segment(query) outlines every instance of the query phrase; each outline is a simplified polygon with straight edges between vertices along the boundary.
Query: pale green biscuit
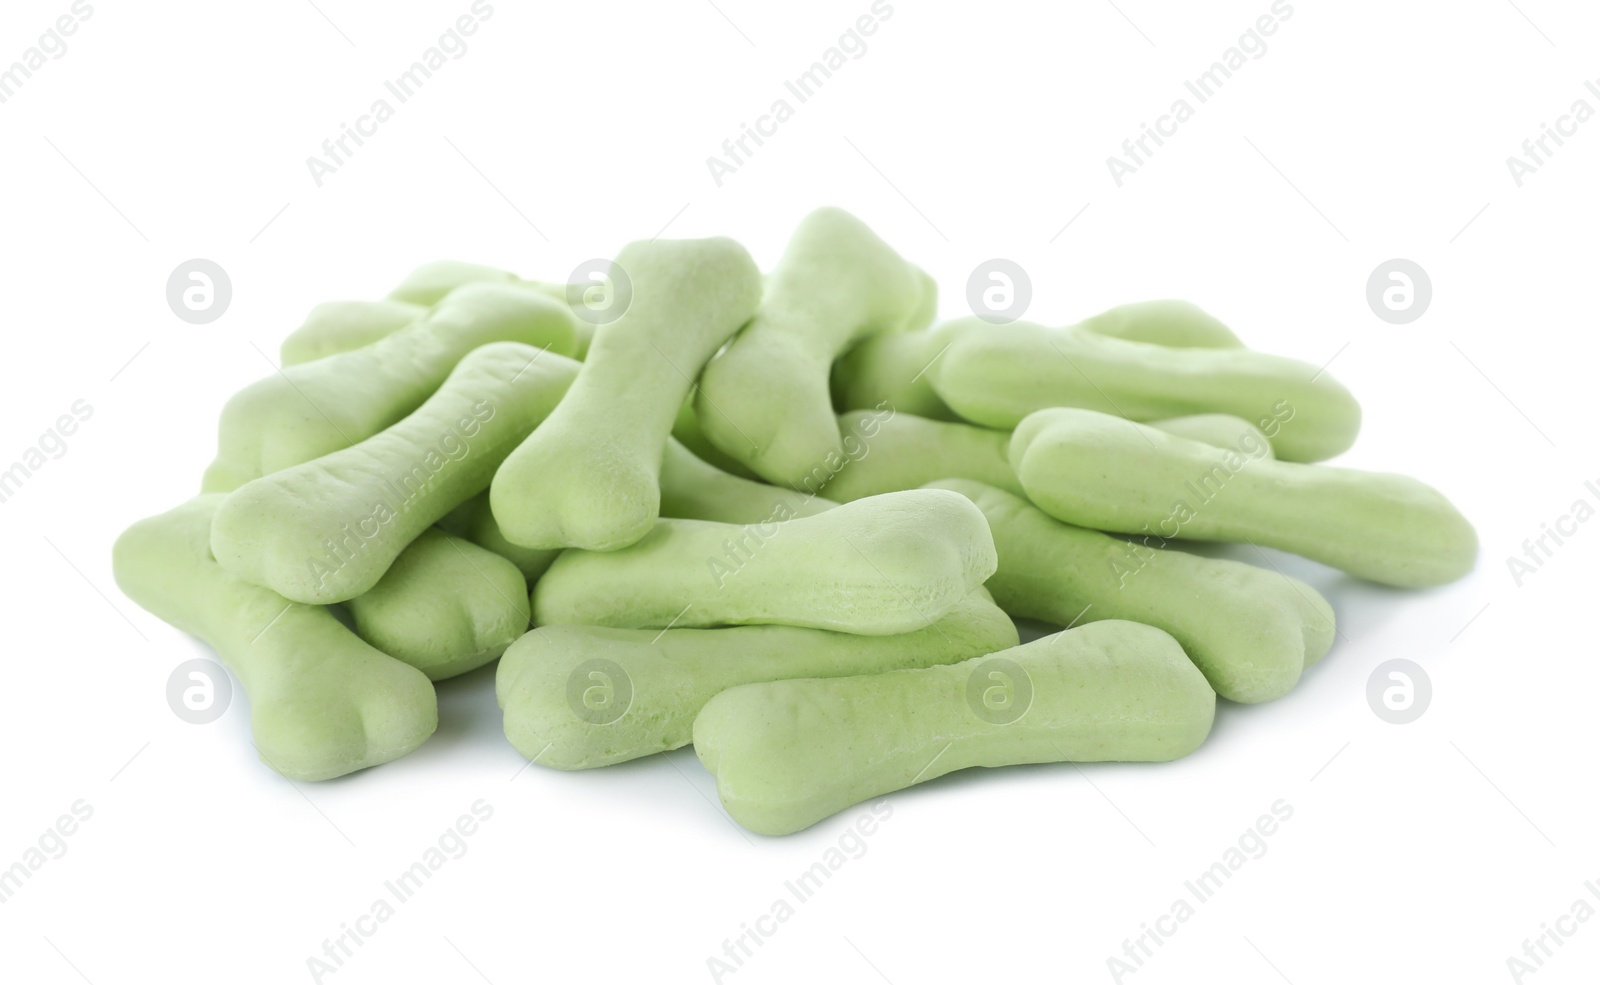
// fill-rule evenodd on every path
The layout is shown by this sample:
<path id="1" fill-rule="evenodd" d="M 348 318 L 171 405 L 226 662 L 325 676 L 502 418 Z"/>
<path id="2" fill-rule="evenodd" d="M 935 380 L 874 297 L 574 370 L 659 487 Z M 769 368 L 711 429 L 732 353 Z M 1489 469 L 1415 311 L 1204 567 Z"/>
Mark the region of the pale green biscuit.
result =
<path id="1" fill-rule="evenodd" d="M 1200 414 L 1145 422 L 1148 426 L 1178 437 L 1196 441 L 1222 448 L 1236 449 L 1252 457 L 1275 457 L 1269 436 L 1257 425 L 1229 414 Z"/>
<path id="2" fill-rule="evenodd" d="M 469 541 L 510 561 L 520 570 L 528 585 L 537 580 L 557 557 L 561 551 L 527 548 L 513 544 L 503 536 L 492 514 L 488 492 L 484 490 L 461 504 L 439 520 L 436 526 L 450 533 Z"/>
<path id="3" fill-rule="evenodd" d="M 436 304 L 452 291 L 464 285 L 485 283 L 511 285 L 518 283 L 522 279 L 514 273 L 490 266 L 463 261 L 441 260 L 426 263 L 412 271 L 389 294 L 390 299 L 426 306 Z"/>
<path id="4" fill-rule="evenodd" d="M 700 629 L 632 630 L 562 625 L 545 626 L 524 636 L 505 652 L 497 676 L 497 695 L 504 710 L 506 736 L 518 750 L 541 765 L 561 769 L 590 769 L 680 747 L 690 742 L 694 717 L 712 696 L 735 685 L 799 677 L 837 677 L 952 662 L 1017 645 L 1017 628 L 980 588 L 927 628 L 892 636 L 867 636 L 779 625 Z"/>
<path id="5" fill-rule="evenodd" d="M 1216 696 L 1176 642 L 1159 629 L 1130 622 L 1106 620 L 955 664 L 851 677 L 778 681 L 737 686 L 712 697 L 695 721 L 692 738 L 702 763 L 716 775 L 720 799 L 734 820 L 753 831 L 774 836 L 798 831 L 854 804 L 962 769 L 1032 763 L 1173 760 L 1194 751 L 1205 739 L 1213 722 Z"/>
<path id="6" fill-rule="evenodd" d="M 467 285 L 488 284 L 513 287 L 531 291 L 568 304 L 572 299 L 575 285 L 570 285 L 523 279 L 514 273 L 490 266 L 468 262 L 444 260 L 431 262 L 416 269 L 389 294 L 391 299 L 428 306 L 438 303 L 455 290 Z M 592 325 L 580 319 L 574 322 L 575 351 L 562 353 L 581 359 L 592 337 Z"/>
<path id="7" fill-rule="evenodd" d="M 846 409 L 885 403 L 898 410 L 936 419 L 959 418 L 994 428 L 1010 428 L 1033 410 L 1059 406 L 1084 407 L 1143 421 L 1216 413 L 1238 416 L 1270 433 L 1278 457 L 1303 462 L 1330 457 L 1350 447 L 1360 426 L 1360 409 L 1349 392 L 1325 373 L 1298 362 L 1229 345 L 1227 329 L 1183 302 L 1151 302 L 1114 309 L 1079 325 L 1054 330 L 1021 321 L 997 328 L 974 317 L 948 323 L 930 332 L 867 342 L 844 358 L 834 372 L 835 399 Z M 1172 321 L 1158 314 L 1172 307 L 1193 312 L 1193 319 Z"/>
<path id="8" fill-rule="evenodd" d="M 929 372 L 959 336 L 972 332 L 983 334 L 1007 331 L 974 318 L 948 322 L 922 332 L 892 333 L 871 337 L 858 344 L 832 367 L 832 391 L 835 404 L 843 410 L 887 406 L 899 412 L 944 422 L 961 419 L 934 390 Z M 1079 328 L 1105 336 L 1178 348 L 1238 348 L 1242 344 L 1226 326 L 1187 301 L 1161 300 L 1122 305 L 1080 322 Z"/>
<path id="9" fill-rule="evenodd" d="M 839 504 L 829 499 L 732 475 L 700 459 L 675 439 L 669 439 L 663 457 L 660 476 L 660 512 L 662 517 L 715 521 L 722 523 L 747 524 L 818 514 Z"/>
<path id="10" fill-rule="evenodd" d="M 568 395 L 540 428 L 509 457 L 492 483 L 491 504 L 503 534 L 514 543 L 536 548 L 576 547 L 608 551 L 636 542 L 648 532 L 659 514 L 659 472 L 663 450 L 679 409 L 705 362 L 749 319 L 760 297 L 760 273 L 746 251 L 731 239 L 717 239 L 637 242 L 624 247 L 614 262 L 614 280 L 631 283 L 631 302 L 616 320 L 598 326 L 581 370 Z"/>
<path id="11" fill-rule="evenodd" d="M 931 315 L 936 288 L 928 275 L 903 259 L 856 218 L 837 208 L 822 208 L 802 219 L 767 284 L 755 319 L 704 369 L 696 405 L 701 428 L 714 445 L 772 483 L 800 488 L 812 471 L 841 449 L 841 439 L 828 389 L 832 362 L 865 337 L 920 328 Z"/>
<path id="12" fill-rule="evenodd" d="M 1157 627 L 1176 638 L 1219 696 L 1243 703 L 1276 699 L 1292 689 L 1304 669 L 1325 655 L 1335 641 L 1335 615 L 1325 599 L 1307 584 L 1279 573 L 1230 560 L 1207 558 L 1163 548 L 1159 538 L 1131 541 L 1059 522 L 1016 495 L 975 482 L 949 479 L 932 485 L 967 495 L 985 513 L 995 540 L 999 562 L 997 572 L 986 584 L 1002 608 L 1010 614 L 1068 626 L 1110 619 L 1128 619 Z"/>
<path id="13" fill-rule="evenodd" d="M 227 496 L 213 523 L 212 550 L 221 565 L 235 575 L 301 602 L 326 604 L 346 600 L 373 588 L 397 555 L 427 528 L 488 485 L 501 462 L 550 413 L 577 374 L 579 363 L 514 341 L 486 345 L 469 353 L 428 401 L 401 422 L 356 445 L 248 483 Z"/>
<path id="14" fill-rule="evenodd" d="M 298 604 L 227 574 L 211 558 L 208 544 L 212 515 L 223 497 L 208 494 L 132 526 L 117 540 L 112 557 L 117 584 L 128 597 L 165 621 L 207 643 L 238 678 L 249 697 L 254 743 L 263 762 L 289 778 L 303 780 L 327 779 L 398 758 L 422 744 L 437 726 L 435 691 L 424 674 L 362 642 L 323 607 Z"/>
<path id="15" fill-rule="evenodd" d="M 1011 461 L 1030 499 L 1047 513 L 1067 522 L 1102 530 L 1207 541 L 1238 541 L 1293 552 L 1366 579 L 1400 587 L 1427 587 L 1453 581 L 1473 569 L 1478 541 L 1472 526 L 1441 493 L 1415 479 L 1401 475 L 1276 461 L 1235 448 L 1221 449 L 1093 411 L 1055 408 L 1032 415 L 1016 429 L 1010 450 Z"/>
<path id="16" fill-rule="evenodd" d="M 936 421 L 904 413 L 855 409 L 838 417 L 848 463 L 822 489 L 832 499 L 845 502 L 883 493 L 917 488 L 940 478 L 969 478 L 1022 493 L 1006 457 L 1011 433 L 961 423 Z"/>
<path id="17" fill-rule="evenodd" d="M 280 362 L 286 367 L 357 349 L 390 335 L 424 316 L 428 308 L 402 301 L 352 301 L 327 302 L 314 307 L 301 326 L 285 338 L 280 348 Z"/>
<path id="18" fill-rule="evenodd" d="M 995 330 L 974 318 L 972 329 L 962 333 L 929 372 L 934 388 L 951 408 L 966 419 L 993 427 L 1013 427 L 1032 411 L 1054 407 L 1086 408 L 1142 421 L 1205 413 L 1227 413 L 1255 423 L 1270 435 L 1277 457 L 1290 461 L 1315 461 L 1337 455 L 1351 446 L 1361 423 L 1359 405 L 1343 386 L 1308 364 L 1245 349 L 1181 348 L 1115 339 L 1077 326 L 1055 329 L 1019 322 Z"/>
<path id="19" fill-rule="evenodd" d="M 934 391 L 929 374 L 935 363 L 943 358 L 957 337 L 971 326 L 967 323 L 953 320 L 926 330 L 879 334 L 865 339 L 851 349 L 833 365 L 831 373 L 831 391 L 834 404 L 841 410 L 884 409 L 937 421 L 962 421 Z"/>
<path id="20" fill-rule="evenodd" d="M 345 603 L 359 635 L 381 651 L 421 670 L 434 682 L 464 673 L 495 660 L 528 629 L 530 615 L 525 578 L 512 562 L 461 538 L 431 527 L 405 548 L 373 588 Z"/>
<path id="21" fill-rule="evenodd" d="M 856 410 L 838 416 L 847 462 L 836 474 L 818 485 L 831 499 L 844 502 L 887 492 L 918 488 L 941 478 L 971 479 L 1023 496 L 1023 490 L 1007 458 L 1012 433 L 953 421 L 939 421 L 886 410 Z M 1226 447 L 1245 446 L 1271 452 L 1267 437 L 1252 424 L 1229 415 L 1211 414 L 1149 422 L 1152 427 Z"/>
<path id="22" fill-rule="evenodd" d="M 923 269 L 913 265 L 914 274 L 918 282 L 919 299 L 914 309 L 898 328 L 899 332 L 908 332 L 925 330 L 929 328 L 937 317 L 939 297 L 937 281 Z"/>
<path id="23" fill-rule="evenodd" d="M 872 635 L 888 635 L 919 630 L 940 618 L 995 572 L 994 545 L 982 513 L 966 498 L 945 490 L 914 490 L 859 500 L 816 515 L 743 526 L 695 520 L 662 519 L 642 541 L 613 552 L 566 551 L 535 585 L 532 598 L 535 625 L 562 623 L 630 628 L 703 627 L 776 623 Z"/>
<path id="24" fill-rule="evenodd" d="M 463 356 L 482 345 L 512 340 L 568 356 L 577 350 L 574 315 L 564 303 L 514 286 L 488 284 L 464 286 L 417 321 L 363 348 L 289 367 L 246 388 L 227 401 L 219 426 L 218 456 L 204 477 L 205 491 L 229 491 L 259 477 L 306 462 L 370 438 L 412 412 L 437 390 Z"/>
<path id="25" fill-rule="evenodd" d="M 749 479 L 759 479 L 757 475 L 747 467 L 711 444 L 701 428 L 694 407 L 698 386 L 695 386 L 679 409 L 673 425 L 672 436 L 700 459 L 730 474 Z"/>
<path id="26" fill-rule="evenodd" d="M 1243 344 L 1227 326 L 1192 303 L 1180 300 L 1166 299 L 1123 304 L 1091 317 L 1079 323 L 1080 328 L 1110 337 L 1177 348 L 1213 348 L 1220 349 L 1241 348 Z"/>
<path id="27" fill-rule="evenodd" d="M 526 280 L 514 273 L 490 266 L 462 261 L 442 260 L 428 263 L 416 268 L 390 292 L 389 299 L 424 306 L 434 305 L 460 287 L 470 284 L 495 284 L 519 287 L 536 291 L 558 299 L 565 298 L 565 285 Z"/>

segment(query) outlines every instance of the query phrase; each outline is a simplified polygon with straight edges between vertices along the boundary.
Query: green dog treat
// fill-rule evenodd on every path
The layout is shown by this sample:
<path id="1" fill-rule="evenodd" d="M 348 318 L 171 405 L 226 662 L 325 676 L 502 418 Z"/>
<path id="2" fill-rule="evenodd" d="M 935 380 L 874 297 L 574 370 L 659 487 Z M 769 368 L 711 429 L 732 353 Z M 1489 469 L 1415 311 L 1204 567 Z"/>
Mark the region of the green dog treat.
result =
<path id="1" fill-rule="evenodd" d="M 490 488 L 493 512 L 504 534 L 513 542 L 535 548 L 575 547 L 608 551 L 636 542 L 649 531 L 659 512 L 659 472 L 663 451 L 679 408 L 707 360 L 749 319 L 760 297 L 760 273 L 746 251 L 731 239 L 636 242 L 622 249 L 614 263 L 614 281 L 631 283 L 631 301 L 616 320 L 599 326 L 572 391 L 543 425 L 507 459 Z"/>
<path id="2" fill-rule="evenodd" d="M 661 493 L 660 512 L 663 517 L 703 520 L 735 524 L 755 524 L 777 519 L 814 515 L 838 505 L 832 500 L 731 475 L 697 457 L 676 440 L 669 439 L 661 465 L 660 482 Z"/>
<path id="3" fill-rule="evenodd" d="M 389 293 L 391 299 L 426 307 L 436 304 L 458 288 L 470 284 L 495 284 L 513 286 L 534 290 L 555 298 L 565 299 L 565 286 L 525 280 L 516 274 L 490 266 L 462 261 L 443 260 L 427 263 L 417 268 Z"/>
<path id="4" fill-rule="evenodd" d="M 1011 434 L 961 423 L 935 421 L 903 413 L 856 410 L 838 416 L 848 463 L 823 489 L 830 498 L 843 502 L 888 492 L 918 488 L 934 480 L 946 478 L 968 478 L 1022 493 L 1006 457 Z"/>
<path id="5" fill-rule="evenodd" d="M 175 627 L 204 641 L 237 676 L 249 697 L 254 743 L 263 762 L 293 780 L 327 779 L 398 758 L 419 746 L 437 727 L 435 690 L 423 673 L 371 647 L 348 630 L 326 608 L 297 604 L 229 575 L 210 558 L 209 532 L 221 495 L 196 498 L 164 514 L 137 522 L 118 539 L 112 553 L 118 587 L 132 600 Z"/>
<path id="6" fill-rule="evenodd" d="M 524 279 L 513 273 L 489 266 L 466 262 L 445 260 L 428 263 L 416 269 L 391 292 L 390 298 L 429 307 L 437 303 L 459 288 L 469 285 L 488 284 L 510 287 L 531 291 L 565 303 L 570 300 L 570 288 L 566 285 Z M 592 337 L 592 326 L 586 321 L 578 320 L 573 323 L 576 347 L 573 352 L 562 353 L 581 359 Z"/>
<path id="7" fill-rule="evenodd" d="M 527 583 L 531 584 L 542 576 L 561 551 L 527 548 L 513 544 L 504 537 L 493 517 L 487 489 L 464 502 L 438 521 L 437 526 L 447 532 L 471 542 L 512 562 L 522 573 Z"/>
<path id="8" fill-rule="evenodd" d="M 1274 461 L 1239 448 L 1221 449 L 1093 411 L 1057 408 L 1032 415 L 1016 429 L 1010 450 L 1011 461 L 1030 499 L 1051 516 L 1081 526 L 1166 539 L 1179 538 L 1207 541 L 1243 541 L 1296 553 L 1363 578 L 1400 587 L 1426 587 L 1456 580 L 1474 567 L 1478 541 L 1472 526 L 1441 493 L 1409 476 Z"/>
<path id="9" fill-rule="evenodd" d="M 391 299 L 424 306 L 434 305 L 457 288 L 469 284 L 491 284 L 514 285 L 522 279 L 514 273 L 485 265 L 462 261 L 442 260 L 427 263 L 415 269 L 390 292 Z"/>
<path id="10" fill-rule="evenodd" d="M 880 334 L 863 340 L 835 363 L 831 375 L 831 390 L 834 404 L 844 410 L 869 409 L 891 409 L 896 412 L 939 421 L 961 421 L 933 389 L 929 376 L 933 364 L 941 359 L 966 325 L 961 322 L 948 322 L 927 330 Z"/>
<path id="11" fill-rule="evenodd" d="M 1271 440 L 1263 430 L 1250 422 L 1228 414 L 1199 414 L 1146 422 L 1148 426 L 1175 436 L 1223 448 L 1236 449 L 1253 457 L 1274 457 Z"/>
<path id="12" fill-rule="evenodd" d="M 565 303 L 513 286 L 487 284 L 464 286 L 417 321 L 360 349 L 287 368 L 246 388 L 227 402 L 219 425 L 219 453 L 204 479 L 205 491 L 228 491 L 259 477 L 306 462 L 370 438 L 412 412 L 437 390 L 461 358 L 479 346 L 498 341 L 516 341 L 568 356 L 576 351 L 575 318 Z"/>
<path id="13" fill-rule="evenodd" d="M 1106 620 L 955 664 L 853 677 L 789 680 L 743 685 L 721 692 L 707 703 L 694 723 L 693 742 L 703 764 L 716 775 L 720 799 L 734 820 L 753 831 L 774 836 L 799 831 L 851 805 L 961 769 L 1050 762 L 1169 761 L 1194 751 L 1210 732 L 1216 696 L 1176 642 L 1157 628 L 1129 622 Z"/>
<path id="14" fill-rule="evenodd" d="M 986 513 L 1000 559 L 997 573 L 986 583 L 1001 607 L 1010 614 L 1068 626 L 1121 618 L 1155 626 L 1175 637 L 1218 694 L 1233 701 L 1254 703 L 1276 699 L 1291 690 L 1304 670 L 1327 653 L 1335 638 L 1334 612 L 1320 594 L 1304 583 L 1279 573 L 1230 560 L 1206 558 L 1137 541 L 1130 541 L 1056 521 L 1022 498 L 992 487 L 965 480 L 945 480 L 932 485 L 966 495 Z"/>
<path id="15" fill-rule="evenodd" d="M 859 220 L 837 208 L 823 208 L 808 215 L 796 229 L 774 273 L 768 278 L 759 311 L 749 325 L 705 368 L 696 405 L 700 425 L 712 443 L 772 483 L 800 488 L 814 469 L 841 450 L 841 440 L 829 392 L 829 372 L 834 360 L 864 337 L 919 328 L 931 314 L 935 286 L 925 273 L 900 257 Z"/>
<path id="16" fill-rule="evenodd" d="M 1222 323 L 1190 302 L 1178 300 L 1156 300 L 1120 305 L 1085 320 L 1078 326 L 1095 333 L 1128 341 L 1155 344 L 1177 348 L 1214 348 L 1219 349 L 1242 348 L 1242 343 L 1235 334 Z"/>
<path id="17" fill-rule="evenodd" d="M 435 681 L 462 674 L 493 661 L 528 630 L 530 612 L 523 574 L 509 561 L 470 542 L 433 528 L 425 531 L 403 551 L 373 588 L 345 603 L 359 635 L 381 651 L 420 670 Z"/>
<path id="18" fill-rule="evenodd" d="M 812 516 L 742 526 L 696 520 L 662 519 L 638 544 L 613 552 L 567 551 L 534 587 L 532 600 L 535 624 L 565 623 L 639 629 L 764 624 L 794 625 L 869 635 L 887 635 L 915 631 L 938 620 L 995 572 L 996 561 L 992 539 L 982 513 L 965 497 L 943 490 L 915 490 L 868 498 Z"/>
<path id="19" fill-rule="evenodd" d="M 506 342 L 483 346 L 468 354 L 439 389 L 415 413 L 377 435 L 348 448 L 256 480 L 231 493 L 216 512 L 211 545 L 218 562 L 235 575 L 297 601 L 324 604 L 347 600 L 372 589 L 399 553 L 441 517 L 488 486 L 496 468 L 554 407 L 579 371 L 574 361 L 518 343 Z"/>
<path id="20" fill-rule="evenodd" d="M 744 465 L 714 446 L 701 429 L 694 407 L 695 396 L 699 389 L 697 384 L 680 408 L 674 422 L 672 436 L 697 457 L 729 474 L 748 479 L 757 480 L 758 476 Z"/>
<path id="21" fill-rule="evenodd" d="M 589 769 L 681 747 L 690 742 L 694 718 L 712 696 L 735 685 L 799 677 L 836 677 L 947 663 L 1014 646 L 1018 639 L 1016 627 L 980 588 L 936 622 L 920 630 L 893 636 L 866 636 L 797 627 L 770 625 L 706 629 L 632 630 L 560 625 L 548 626 L 527 634 L 507 651 L 497 673 L 497 695 L 505 713 L 505 735 L 519 751 L 544 766 L 562 769 Z"/>
<path id="22" fill-rule="evenodd" d="M 894 491 L 918 488 L 944 478 L 970 479 L 1024 496 L 1007 457 L 1012 433 L 956 422 L 938 421 L 891 411 L 850 411 L 838 417 L 848 464 L 820 487 L 835 501 L 843 502 Z M 1149 422 L 1149 426 L 1221 446 L 1260 450 L 1270 456 L 1270 444 L 1262 431 L 1249 423 L 1229 415 L 1211 414 Z"/>
<path id="23" fill-rule="evenodd" d="M 1248 420 L 1270 434 L 1277 457 L 1298 462 L 1322 460 L 1347 450 L 1359 429 L 1360 408 L 1347 390 L 1327 375 L 1306 364 L 1245 349 L 1177 348 L 1114 338 L 1075 326 L 1056 330 L 1021 322 L 996 329 L 976 319 L 967 319 L 968 326 L 928 371 L 933 388 L 954 411 L 971 422 L 1008 429 L 1033 411 L 1054 407 L 1085 408 L 1144 421 L 1204 413 L 1226 413 Z"/>
<path id="24" fill-rule="evenodd" d="M 913 267 L 920 284 L 920 303 L 901 328 L 901 332 L 921 331 L 929 329 L 937 316 L 939 295 L 937 281 L 921 267 Z"/>
<path id="25" fill-rule="evenodd" d="M 989 333 L 1006 331 L 975 319 L 948 322 L 923 332 L 890 333 L 865 339 L 833 365 L 832 390 L 835 405 L 844 410 L 887 406 L 899 412 L 940 421 L 960 420 L 933 388 L 929 372 L 957 338 L 970 332 Z M 1187 301 L 1163 300 L 1122 305 L 1085 320 L 1078 327 L 1103 336 L 1180 348 L 1238 348 L 1242 344 L 1224 325 Z"/>
<path id="26" fill-rule="evenodd" d="M 286 367 L 357 349 L 390 335 L 427 314 L 427 308 L 406 302 L 386 300 L 382 301 L 339 301 L 323 303 L 312 309 L 301 326 L 283 340 L 280 350 L 280 362 Z"/>

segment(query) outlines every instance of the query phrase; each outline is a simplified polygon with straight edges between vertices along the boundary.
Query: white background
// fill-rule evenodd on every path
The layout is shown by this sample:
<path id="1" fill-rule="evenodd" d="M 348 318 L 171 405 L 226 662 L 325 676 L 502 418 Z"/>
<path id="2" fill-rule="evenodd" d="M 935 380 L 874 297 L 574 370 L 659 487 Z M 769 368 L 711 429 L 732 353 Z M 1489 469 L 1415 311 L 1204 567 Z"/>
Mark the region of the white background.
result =
<path id="1" fill-rule="evenodd" d="M 1586 525 L 1519 587 L 1505 564 L 1600 478 L 1592 425 L 1599 120 L 1589 122 L 1519 189 L 1504 161 L 1600 80 L 1599 11 L 1575 1 L 1293 2 L 1293 17 L 1120 189 L 1104 163 L 1269 9 L 1269 1 L 896 4 L 867 45 L 719 188 L 705 164 L 869 8 L 866 0 L 774 5 L 745 0 L 519 5 L 499 0 L 461 59 L 452 61 L 319 188 L 304 162 L 469 9 L 468 0 L 194 3 L 96 4 L 67 48 L 0 107 L 0 266 L 6 288 L 0 466 L 17 459 L 79 398 L 94 415 L 0 510 L 6 617 L 0 867 L 10 865 L 79 798 L 95 813 L 0 911 L 0 979 L 21 982 L 309 982 L 307 963 L 479 798 L 494 817 L 327 982 L 713 981 L 707 965 L 866 811 L 859 807 L 783 840 L 744 834 L 722 814 L 692 750 L 583 775 L 532 768 L 503 740 L 488 669 L 442 686 L 439 733 L 408 759 L 331 783 L 291 785 L 255 761 L 243 698 L 209 727 L 181 723 L 163 699 L 171 668 L 206 651 L 122 598 L 111 580 L 108 546 L 123 526 L 191 496 L 214 449 L 216 412 L 230 393 L 268 372 L 279 341 L 318 300 L 380 296 L 416 263 L 449 256 L 552 279 L 637 237 L 733 235 L 770 267 L 796 219 L 820 203 L 845 206 L 940 279 L 943 318 L 965 314 L 966 275 L 988 257 L 1012 258 L 1033 275 L 1032 320 L 1062 324 L 1130 299 L 1185 296 L 1222 317 L 1253 346 L 1328 367 L 1364 401 L 1365 433 L 1342 465 L 1411 472 L 1447 492 L 1478 525 L 1484 553 L 1473 578 L 1433 592 L 1395 593 L 1280 557 L 1334 602 L 1342 639 L 1292 696 L 1263 707 L 1222 706 L 1208 744 L 1174 765 L 1045 766 L 954 776 L 887 798 L 893 814 L 844 867 L 725 982 L 1112 981 L 1107 963 L 1280 798 L 1294 817 L 1127 982 L 1514 981 L 1505 961 L 1600 879 L 1593 787 L 1598 669 L 1593 615 L 1600 522 Z M 232 275 L 232 307 L 207 327 L 181 323 L 164 302 L 167 274 L 193 256 L 216 260 Z M 1367 274 L 1392 256 L 1416 260 L 1432 275 L 1433 305 L 1411 325 L 1386 325 L 1365 304 Z M 1395 656 L 1426 666 L 1434 701 L 1413 725 L 1386 725 L 1367 706 L 1368 675 Z M 0 11 L 0 66 L 21 54 L 70 4 L 9 0 Z M 1590 982 L 1600 965 L 1600 920 L 1590 921 L 1526 981 Z"/>

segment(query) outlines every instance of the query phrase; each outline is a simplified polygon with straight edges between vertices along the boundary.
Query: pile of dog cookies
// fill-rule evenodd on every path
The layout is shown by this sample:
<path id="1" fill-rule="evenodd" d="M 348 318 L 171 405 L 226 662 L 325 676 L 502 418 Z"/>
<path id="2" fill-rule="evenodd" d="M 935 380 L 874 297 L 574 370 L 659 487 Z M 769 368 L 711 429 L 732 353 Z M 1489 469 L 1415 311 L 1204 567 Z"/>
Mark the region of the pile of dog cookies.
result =
<path id="1" fill-rule="evenodd" d="M 1313 464 L 1346 451 L 1359 431 L 1360 408 L 1346 389 L 1314 366 L 1249 350 L 1219 321 L 1185 302 L 1131 303 L 1064 329 L 964 318 L 934 326 L 935 282 L 845 211 L 823 208 L 806 217 L 768 275 L 731 239 L 632 242 L 586 281 L 548 285 L 469 263 L 433 263 L 413 273 L 384 301 L 323 304 L 282 344 L 283 369 L 236 394 L 222 411 L 217 455 L 196 498 L 128 529 L 113 548 L 117 583 L 134 602 L 214 648 L 248 694 L 260 759 L 291 779 L 326 779 L 395 759 L 422 745 L 438 724 L 434 682 L 499 661 L 496 684 L 508 740 L 537 764 L 562 769 L 596 768 L 693 743 L 732 818 L 755 832 L 791 833 L 862 800 L 966 767 L 1065 761 L 1167 761 L 1194 751 L 1210 732 L 1217 698 L 1254 703 L 1281 697 L 1333 645 L 1334 611 L 1312 587 L 1275 569 L 1185 552 L 1183 541 L 1237 542 L 1289 551 L 1378 583 L 1411 588 L 1448 583 L 1474 566 L 1474 529 L 1440 493 L 1409 477 Z M 1012 616 L 1069 627 L 1022 646 Z"/>

